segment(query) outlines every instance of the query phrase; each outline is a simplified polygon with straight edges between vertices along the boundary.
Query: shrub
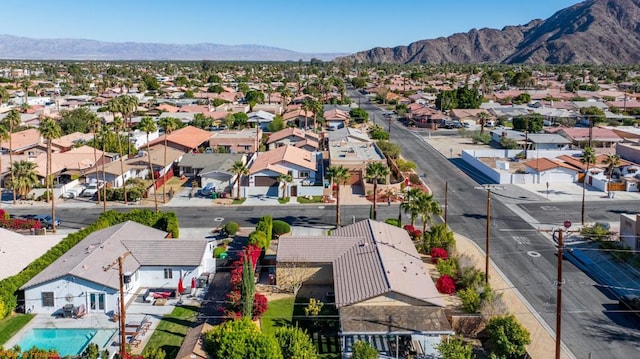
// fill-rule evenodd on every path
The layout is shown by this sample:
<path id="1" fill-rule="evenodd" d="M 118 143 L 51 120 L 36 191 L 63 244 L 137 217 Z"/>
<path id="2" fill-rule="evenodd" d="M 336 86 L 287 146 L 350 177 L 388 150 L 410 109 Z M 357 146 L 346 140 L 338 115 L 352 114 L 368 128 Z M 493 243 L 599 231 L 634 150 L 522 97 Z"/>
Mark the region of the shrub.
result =
<path id="1" fill-rule="evenodd" d="M 440 259 L 444 259 L 444 260 L 448 259 L 448 254 L 446 250 L 442 248 L 438 247 L 431 249 L 431 253 L 432 263 L 437 264 Z"/>
<path id="2" fill-rule="evenodd" d="M 456 289 L 455 281 L 451 276 L 447 275 L 443 275 L 437 280 L 436 285 L 437 290 L 441 293 L 450 295 L 451 294 L 455 293 Z"/>
<path id="3" fill-rule="evenodd" d="M 419 177 L 416 173 L 411 173 L 409 176 L 409 180 L 412 185 L 421 185 L 422 183 Z"/>
<path id="4" fill-rule="evenodd" d="M 248 237 L 248 244 L 252 244 L 257 246 L 260 248 L 266 249 L 270 241 L 268 241 L 266 233 L 260 230 L 256 230 L 256 231 L 251 232 Z"/>
<path id="5" fill-rule="evenodd" d="M 481 301 L 480 294 L 473 288 L 466 288 L 458 291 L 458 295 L 462 302 L 462 307 L 465 312 L 470 313 L 477 313 L 480 307 Z"/>
<path id="6" fill-rule="evenodd" d="M 458 283 L 457 283 L 460 288 L 476 288 L 483 285 L 485 274 L 484 276 L 484 272 L 483 272 L 474 267 L 465 267 L 458 269 Z"/>
<path id="7" fill-rule="evenodd" d="M 394 218 L 390 218 L 385 220 L 385 223 L 389 224 L 393 226 L 399 227 L 399 223 L 398 219 Z"/>
<path id="8" fill-rule="evenodd" d="M 318 358 L 317 352 L 312 340 L 302 328 L 289 326 L 285 327 L 277 327 L 274 334 L 281 349 L 282 354 L 284 358 L 303 358 L 314 359 Z"/>
<path id="9" fill-rule="evenodd" d="M 3 220 L 8 220 L 10 217 L 9 213 L 2 209 L 0 209 L 0 220 L 5 219 Z"/>
<path id="10" fill-rule="evenodd" d="M 351 357 L 353 359 L 375 359 L 379 357 L 379 354 L 376 348 L 372 346 L 369 342 L 357 340 L 353 345 L 353 353 Z"/>
<path id="11" fill-rule="evenodd" d="M 274 222 L 273 220 L 272 228 L 274 236 L 279 236 L 283 234 L 290 233 L 291 229 L 289 224 L 283 221 L 279 220 L 275 220 Z"/>
<path id="12" fill-rule="evenodd" d="M 422 231 L 414 227 L 413 225 L 408 224 L 403 226 L 403 230 L 404 228 L 406 230 L 413 241 L 417 241 L 421 239 L 423 234 Z"/>
<path id="13" fill-rule="evenodd" d="M 257 293 L 254 295 L 253 310 L 253 320 L 256 320 L 261 318 L 268 308 L 267 298 L 263 294 Z"/>
<path id="14" fill-rule="evenodd" d="M 493 317 L 487 324 L 486 328 L 489 338 L 487 343 L 491 353 L 499 357 L 520 357 L 526 354 L 526 347 L 531 341 L 529 332 L 521 325 L 513 315 Z"/>
<path id="15" fill-rule="evenodd" d="M 473 351 L 473 346 L 469 343 L 465 342 L 463 338 L 459 336 L 451 336 L 447 341 L 442 341 L 436 346 L 436 350 L 440 353 L 442 359 L 470 359 L 475 358 Z"/>
<path id="16" fill-rule="evenodd" d="M 236 234 L 237 233 L 239 229 L 239 225 L 235 222 L 230 222 L 226 224 L 225 223 L 224 229 L 226 233 L 232 236 Z"/>
<path id="17" fill-rule="evenodd" d="M 213 257 L 216 258 L 220 258 L 220 255 L 227 252 L 227 249 L 223 246 L 219 246 L 215 248 L 213 252 Z"/>
<path id="18" fill-rule="evenodd" d="M 438 272 L 442 275 L 447 275 L 451 277 L 455 277 L 457 272 L 457 267 L 456 262 L 454 258 L 449 258 L 451 259 L 442 259 L 438 260 L 437 264 L 437 268 Z"/>
<path id="19" fill-rule="evenodd" d="M 453 232 L 444 224 L 440 223 L 441 224 L 435 224 L 431 226 L 429 231 L 425 233 L 424 244 L 424 249 L 426 253 L 430 253 L 431 249 L 439 247 L 449 251 L 453 248 L 455 244 L 455 240 Z"/>

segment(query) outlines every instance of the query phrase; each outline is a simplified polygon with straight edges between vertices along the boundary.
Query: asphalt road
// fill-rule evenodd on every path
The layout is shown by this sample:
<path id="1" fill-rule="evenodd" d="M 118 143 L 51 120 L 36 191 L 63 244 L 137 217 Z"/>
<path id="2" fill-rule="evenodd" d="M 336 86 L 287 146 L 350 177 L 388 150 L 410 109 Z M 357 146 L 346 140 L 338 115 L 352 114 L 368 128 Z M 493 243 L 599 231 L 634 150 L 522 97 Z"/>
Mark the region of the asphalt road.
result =
<path id="1" fill-rule="evenodd" d="M 586 358 L 591 354 L 593 358 L 640 358 L 640 332 L 636 318 L 617 313 L 617 301 L 608 290 L 600 287 L 589 277 L 566 260 L 563 267 L 564 277 L 563 293 L 562 340 L 576 358 Z M 555 328 L 556 278 L 556 249 L 553 243 L 505 205 L 499 196 L 491 196 L 491 259 L 551 328 Z M 478 183 L 465 174 L 448 159 L 427 144 L 395 119 L 391 124 L 391 141 L 401 146 L 403 157 L 416 163 L 419 171 L 426 173 L 426 181 L 440 202 L 444 202 L 445 182 L 448 182 L 448 223 L 454 231 L 470 238 L 484 250 L 487 203 L 487 191 L 473 189 Z M 535 217 L 540 217 L 548 223 L 562 223 L 566 218 L 574 219 L 579 216 L 580 206 L 575 204 L 560 205 L 561 210 L 554 213 L 539 210 L 540 204 L 527 204 L 522 207 Z M 383 116 L 381 110 L 363 100 L 362 107 L 369 111 L 375 122 L 387 128 L 390 124 Z M 613 219 L 614 208 L 605 210 L 601 203 L 589 204 L 587 212 L 591 218 L 610 212 Z M 348 95 L 357 99 L 360 94 L 351 90 Z"/>

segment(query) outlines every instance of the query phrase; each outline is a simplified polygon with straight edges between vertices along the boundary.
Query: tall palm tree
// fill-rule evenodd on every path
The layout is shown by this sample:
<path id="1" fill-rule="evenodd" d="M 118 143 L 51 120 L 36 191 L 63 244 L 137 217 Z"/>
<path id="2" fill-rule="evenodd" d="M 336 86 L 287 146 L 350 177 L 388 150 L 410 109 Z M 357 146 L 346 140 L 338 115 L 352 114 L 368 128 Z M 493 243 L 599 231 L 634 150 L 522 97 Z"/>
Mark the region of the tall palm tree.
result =
<path id="1" fill-rule="evenodd" d="M 114 131 L 115 132 L 118 146 L 120 167 L 121 173 L 121 177 L 123 189 L 123 194 L 124 204 L 127 205 L 128 203 L 128 199 L 126 185 L 126 180 L 124 174 L 124 153 L 122 148 L 122 144 L 120 132 L 124 127 L 124 122 L 122 117 L 114 117 L 113 123 L 112 123 Z M 127 147 L 130 147 L 129 143 L 127 143 Z"/>
<path id="2" fill-rule="evenodd" d="M 88 120 L 87 124 L 92 134 L 94 139 L 93 144 L 94 144 L 93 149 L 94 160 L 95 174 L 96 181 L 98 184 L 99 173 L 98 175 L 97 153 L 97 149 L 98 143 L 97 138 L 97 134 L 100 130 L 102 124 L 100 119 L 92 112 Z M 101 196 L 100 191 L 97 191 L 97 199 L 98 205 L 101 200 Z M 104 157 L 103 160 L 104 163 Z"/>
<path id="3" fill-rule="evenodd" d="M 326 176 L 330 179 L 331 183 L 336 185 L 336 227 L 340 227 L 341 223 L 340 204 L 340 186 L 344 184 L 348 180 L 349 176 L 348 170 L 343 166 L 331 166 L 327 168 Z"/>
<path id="4" fill-rule="evenodd" d="M 168 117 L 159 119 L 158 125 L 164 128 L 165 133 L 164 138 L 164 156 L 163 163 L 165 169 L 167 166 L 167 143 L 168 137 L 173 131 L 177 129 L 177 125 L 175 119 Z M 163 203 L 166 203 L 166 186 L 167 185 L 163 184 Z"/>
<path id="5" fill-rule="evenodd" d="M 24 78 L 21 85 L 24 91 L 24 101 L 23 105 L 27 106 L 28 108 L 28 91 L 31 85 L 31 82 L 29 78 Z"/>
<path id="6" fill-rule="evenodd" d="M 10 163 L 14 164 L 13 163 L 13 154 L 14 150 L 12 144 L 12 134 L 17 127 L 21 125 L 22 122 L 20 114 L 17 110 L 13 109 L 7 114 L 4 120 L 4 124 L 8 129 L 10 133 L 9 140 L 9 149 Z M 15 181 L 13 170 L 13 165 L 11 168 L 11 182 Z M 14 189 L 13 194 L 13 204 L 16 204 L 16 193 Z"/>
<path id="7" fill-rule="evenodd" d="M 59 125 L 53 118 L 46 117 L 40 122 L 39 132 L 42 137 L 47 140 L 47 172 L 46 176 L 47 192 L 51 189 L 51 206 L 52 228 L 52 232 L 56 233 L 56 226 L 55 203 L 54 184 L 52 172 L 52 163 L 51 159 L 52 143 L 53 140 L 62 136 L 62 131 Z"/>
<path id="8" fill-rule="evenodd" d="M 293 95 L 290 89 L 286 87 L 282 90 L 281 94 L 283 102 L 283 106 L 286 110 L 286 108 L 288 104 L 288 99 L 292 99 Z"/>
<path id="9" fill-rule="evenodd" d="M 424 192 L 419 188 L 412 188 L 407 191 L 406 196 L 404 200 L 400 205 L 403 210 L 410 216 L 411 220 L 411 225 L 414 226 L 417 218 L 420 213 L 419 200 L 420 195 Z"/>
<path id="10" fill-rule="evenodd" d="M 370 162 L 366 168 L 366 179 L 373 182 L 373 219 L 376 220 L 377 218 L 377 187 L 380 180 L 384 181 L 389 174 L 389 168 L 380 162 Z"/>
<path id="11" fill-rule="evenodd" d="M 278 177 L 278 182 L 282 183 L 283 187 L 283 192 L 282 197 L 283 201 L 287 196 L 286 195 L 287 191 L 288 183 L 292 182 L 293 178 L 292 175 L 288 174 L 283 174 Z"/>
<path id="12" fill-rule="evenodd" d="M 105 167 L 105 160 L 101 161 L 102 173 L 102 181 L 103 183 L 102 188 L 99 187 L 97 193 L 100 193 L 100 189 L 103 191 L 103 212 L 106 212 L 107 208 L 107 187 Z M 110 130 L 105 126 L 101 126 L 99 134 L 101 141 L 103 156 L 106 152 L 106 144 L 110 134 Z"/>
<path id="13" fill-rule="evenodd" d="M 306 130 L 308 126 L 307 122 L 309 117 L 309 112 L 313 112 L 314 107 L 313 100 L 309 98 L 308 98 L 306 99 L 305 99 L 301 106 L 301 109 L 304 110 L 305 116 L 305 122 L 304 129 Z"/>
<path id="14" fill-rule="evenodd" d="M 442 214 L 442 209 L 439 202 L 433 199 L 433 195 L 423 192 L 418 196 L 417 201 L 420 212 L 422 222 L 423 226 L 423 233 L 425 233 L 428 225 L 432 224 L 433 216 Z"/>
<path id="15" fill-rule="evenodd" d="M 150 133 L 155 132 L 157 128 L 156 124 L 152 118 L 148 116 L 144 116 L 141 121 L 139 125 L 140 130 L 146 133 L 146 142 L 148 162 L 151 175 L 151 179 L 153 184 L 154 190 L 154 197 L 155 211 L 158 212 L 158 207 L 157 194 L 156 196 L 157 189 L 155 185 L 155 176 L 151 160 L 150 148 L 149 141 L 149 137 Z"/>
<path id="16" fill-rule="evenodd" d="M 9 184 L 13 191 L 16 192 L 23 197 L 28 195 L 34 187 L 38 185 L 38 177 L 36 171 L 37 167 L 35 163 L 28 160 L 22 160 L 15 162 L 11 162 L 11 171 L 14 175 Z"/>
<path id="17" fill-rule="evenodd" d="M 609 173 L 609 182 L 610 184 L 611 181 L 614 169 L 620 165 L 620 156 L 616 154 L 607 154 L 603 162 L 603 164 L 607 165 L 607 169 Z M 607 185 L 608 192 L 606 193 L 610 194 L 609 184 Z"/>
<path id="18" fill-rule="evenodd" d="M 242 161 L 235 161 L 229 171 L 232 173 L 236 175 L 237 193 L 237 200 L 240 200 L 240 196 L 241 192 L 240 188 L 241 186 L 241 177 L 249 174 L 249 170 L 246 166 Z"/>
<path id="19" fill-rule="evenodd" d="M 0 107 L 5 100 L 9 98 L 9 96 L 7 90 L 6 91 L 5 87 L 0 86 Z"/>
<path id="20" fill-rule="evenodd" d="M 0 143 L 5 140 L 9 138 L 10 134 L 5 125 L 1 123 L 0 124 Z M 2 163 L 2 154 L 0 150 L 0 207 L 2 203 L 2 196 L 3 192 L 2 179 L 3 168 Z"/>
<path id="21" fill-rule="evenodd" d="M 589 173 L 590 166 L 596 162 L 596 158 L 594 149 L 590 147 L 586 147 L 583 152 L 583 156 L 581 162 L 587 166 L 586 168 L 585 175 L 583 182 L 582 196 L 581 215 L 581 222 L 583 226 L 585 222 L 585 195 L 586 189 L 587 177 Z"/>
<path id="22" fill-rule="evenodd" d="M 489 115 L 489 114 L 485 112 L 481 112 L 478 114 L 478 118 L 480 122 L 481 128 L 480 133 L 482 134 L 484 133 L 485 125 L 490 116 Z"/>

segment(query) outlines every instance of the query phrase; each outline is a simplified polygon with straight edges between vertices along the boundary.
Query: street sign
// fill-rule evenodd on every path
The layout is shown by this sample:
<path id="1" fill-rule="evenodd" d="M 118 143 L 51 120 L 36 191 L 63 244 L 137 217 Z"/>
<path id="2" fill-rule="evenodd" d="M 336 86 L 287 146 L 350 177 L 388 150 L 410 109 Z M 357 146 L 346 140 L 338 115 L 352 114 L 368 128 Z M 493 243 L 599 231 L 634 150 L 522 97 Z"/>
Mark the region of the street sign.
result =
<path id="1" fill-rule="evenodd" d="M 572 223 L 568 220 L 565 220 L 563 224 L 566 229 L 567 227 L 567 229 L 571 227 Z"/>

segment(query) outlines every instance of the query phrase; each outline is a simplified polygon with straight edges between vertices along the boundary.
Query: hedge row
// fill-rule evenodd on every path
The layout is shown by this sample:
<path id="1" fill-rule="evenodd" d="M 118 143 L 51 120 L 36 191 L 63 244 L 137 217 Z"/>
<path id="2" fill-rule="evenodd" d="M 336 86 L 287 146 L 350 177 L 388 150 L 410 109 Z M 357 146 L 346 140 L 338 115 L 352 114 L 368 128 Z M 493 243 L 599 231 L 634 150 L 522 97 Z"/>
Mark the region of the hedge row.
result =
<path id="1" fill-rule="evenodd" d="M 179 234 L 178 229 L 178 220 L 175 213 L 156 213 L 150 210 L 132 210 L 127 213 L 121 213 L 111 210 L 101 214 L 95 222 L 77 232 L 70 234 L 40 257 L 32 262 L 19 273 L 15 275 L 8 277 L 0 281 L 0 301 L 4 303 L 4 310 L 0 314 L 0 320 L 14 311 L 17 305 L 17 300 L 16 293 L 18 289 L 90 234 L 94 232 L 129 220 L 155 228 L 169 232 L 173 238 L 177 238 Z"/>

